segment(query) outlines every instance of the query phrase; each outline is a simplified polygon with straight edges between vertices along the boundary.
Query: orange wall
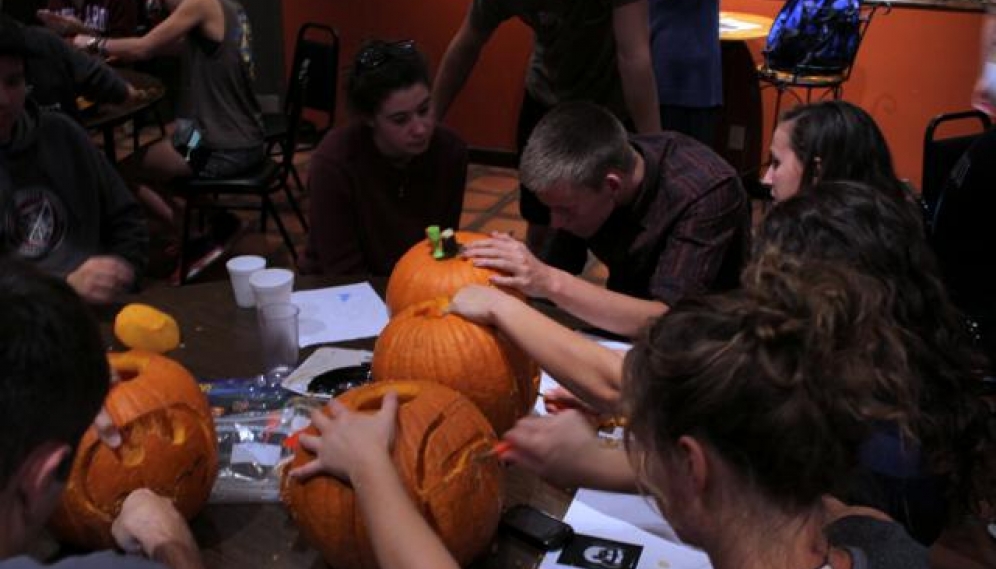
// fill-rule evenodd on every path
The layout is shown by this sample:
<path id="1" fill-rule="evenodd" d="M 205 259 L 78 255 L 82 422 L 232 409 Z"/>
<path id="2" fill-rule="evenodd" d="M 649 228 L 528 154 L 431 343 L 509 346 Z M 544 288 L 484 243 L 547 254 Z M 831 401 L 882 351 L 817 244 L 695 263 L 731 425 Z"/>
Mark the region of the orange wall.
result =
<path id="1" fill-rule="evenodd" d="M 342 0 L 285 0 L 283 13 L 286 42 L 287 66 L 289 70 L 293 51 L 293 40 L 300 25 L 308 21 L 330 24 L 339 31 L 343 46 L 340 63 L 342 70 L 350 63 L 363 40 L 373 38 L 395 39 L 408 38 L 416 40 L 429 59 L 434 72 L 451 38 L 463 20 L 469 0 L 435 0 L 425 1 L 403 0 L 366 0 L 362 2 Z M 472 146 L 514 149 L 515 125 L 523 87 L 525 66 L 531 49 L 532 35 L 528 28 L 516 20 L 508 22 L 499 28 L 485 49 L 470 79 L 448 112 L 445 123 L 458 131 Z M 344 118 L 344 101 L 340 95 L 340 116 Z"/>
<path id="2" fill-rule="evenodd" d="M 864 108 L 872 114 L 882 129 L 890 146 L 898 173 L 918 185 L 921 177 L 923 136 L 928 121 L 937 114 L 970 109 L 970 94 L 978 69 L 978 41 L 982 17 L 980 13 L 951 12 L 919 9 L 895 8 L 887 15 L 880 9 L 867 32 L 849 81 L 845 84 L 843 98 Z M 775 16 L 783 3 L 775 0 L 722 0 L 723 9 L 753 12 Z M 773 95 L 765 95 L 766 117 L 773 111 Z M 756 58 L 764 44 L 762 39 L 751 44 Z M 764 124 L 771 125 L 767 117 Z"/>
<path id="3" fill-rule="evenodd" d="M 938 113 L 967 109 L 978 63 L 977 48 L 981 14 L 896 8 L 889 14 L 879 13 L 869 30 L 851 78 L 844 88 L 844 98 L 869 110 L 879 122 L 892 149 L 899 174 L 918 183 L 920 178 L 923 132 L 929 119 Z M 350 60 L 363 38 L 377 37 L 394 38 L 409 37 L 418 41 L 435 67 L 465 13 L 468 0 L 437 0 L 418 2 L 411 0 L 367 0 L 363 2 L 326 0 L 284 0 L 284 24 L 289 68 L 294 33 L 303 21 L 315 21 L 331 24 L 341 32 L 343 41 L 343 65 Z M 485 49 L 480 62 L 446 118 L 446 123 L 458 130 L 471 145 L 510 149 L 514 147 L 515 122 L 521 97 L 524 71 L 531 44 L 531 32 L 516 20 L 503 25 Z M 774 15 L 784 2 L 776 0 L 722 0 L 723 9 Z M 770 124 L 772 97 L 766 96 L 766 125 Z M 764 46 L 761 39 L 751 45 L 756 54 Z"/>

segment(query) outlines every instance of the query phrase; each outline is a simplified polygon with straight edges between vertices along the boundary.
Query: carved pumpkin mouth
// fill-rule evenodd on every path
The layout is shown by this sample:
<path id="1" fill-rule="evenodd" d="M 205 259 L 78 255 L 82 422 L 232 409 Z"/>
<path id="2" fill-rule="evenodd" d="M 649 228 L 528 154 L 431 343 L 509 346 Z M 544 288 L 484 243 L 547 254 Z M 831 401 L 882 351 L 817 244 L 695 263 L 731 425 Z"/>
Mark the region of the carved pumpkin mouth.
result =
<path id="1" fill-rule="evenodd" d="M 108 394 L 104 407 L 121 434 L 121 445 L 113 449 L 99 441 L 95 428 L 91 427 L 82 439 L 60 504 L 50 521 L 50 527 L 59 539 L 89 548 L 104 548 L 114 544 L 109 527 L 127 496 L 135 489 L 144 487 L 172 500 L 181 514 L 190 519 L 208 499 L 217 469 L 217 443 L 206 400 L 190 373 L 173 360 L 151 352 L 131 351 L 107 355 L 111 365 L 120 380 Z"/>
<path id="2" fill-rule="evenodd" d="M 368 384 L 347 392 L 339 398 L 343 404 L 357 412 L 377 412 L 389 390 L 399 394 L 398 424 L 392 456 L 402 482 L 420 513 L 461 563 L 466 564 L 479 555 L 491 541 L 501 512 L 502 472 L 496 458 L 484 460 L 478 458 L 493 446 L 494 432 L 481 412 L 468 400 L 449 388 L 432 382 L 400 381 Z M 282 497 L 307 540 L 322 550 L 324 558 L 340 567 L 355 569 L 376 567 L 376 562 L 350 486 L 335 479 L 321 477 L 299 482 L 285 476 L 282 485 Z M 298 466 L 312 459 L 311 453 L 299 448 L 290 467 Z M 467 499 L 478 492 L 482 499 Z"/>

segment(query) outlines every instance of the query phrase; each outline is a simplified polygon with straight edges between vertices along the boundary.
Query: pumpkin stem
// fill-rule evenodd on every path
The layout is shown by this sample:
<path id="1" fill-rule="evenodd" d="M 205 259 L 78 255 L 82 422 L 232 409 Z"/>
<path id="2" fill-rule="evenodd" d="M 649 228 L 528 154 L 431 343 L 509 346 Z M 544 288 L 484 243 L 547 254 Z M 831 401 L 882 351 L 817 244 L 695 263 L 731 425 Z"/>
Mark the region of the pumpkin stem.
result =
<path id="1" fill-rule="evenodd" d="M 442 249 L 444 257 L 448 259 L 455 257 L 461 252 L 461 246 L 457 240 L 455 232 L 452 228 L 448 228 L 441 233 L 442 242 Z"/>
<path id="2" fill-rule="evenodd" d="M 432 248 L 432 257 L 437 260 L 444 259 L 444 253 L 442 244 L 440 240 L 440 228 L 436 225 L 426 227 L 426 234 Z"/>

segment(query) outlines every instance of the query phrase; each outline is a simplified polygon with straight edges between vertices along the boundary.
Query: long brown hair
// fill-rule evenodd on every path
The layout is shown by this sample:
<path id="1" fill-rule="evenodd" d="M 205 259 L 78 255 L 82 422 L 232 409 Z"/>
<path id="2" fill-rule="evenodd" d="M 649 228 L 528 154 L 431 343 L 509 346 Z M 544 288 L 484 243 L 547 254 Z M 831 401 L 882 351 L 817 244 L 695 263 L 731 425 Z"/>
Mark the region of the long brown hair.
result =
<path id="1" fill-rule="evenodd" d="M 926 241 L 921 218 L 914 204 L 862 183 L 839 181 L 819 183 L 812 192 L 803 192 L 773 208 L 755 235 L 755 254 L 772 251 L 844 265 L 871 277 L 886 294 L 881 300 L 883 309 L 892 315 L 910 361 L 908 381 L 918 398 L 919 411 L 912 429 L 922 449 L 931 473 L 948 477 L 955 495 L 951 496 L 956 511 L 973 508 L 978 498 L 996 493 L 991 482 L 992 470 L 983 456 L 994 440 L 987 411 L 980 403 L 978 394 L 982 386 L 976 371 L 985 367 L 980 355 L 972 350 L 964 319 L 950 301 L 939 272 L 937 262 Z"/>
<path id="2" fill-rule="evenodd" d="M 883 419 L 907 426 L 915 415 L 916 394 L 909 391 L 904 347 L 888 314 L 881 309 L 884 292 L 878 283 L 856 272 L 826 263 L 799 261 L 784 255 L 772 255 L 753 262 L 743 290 L 683 301 L 654 323 L 626 357 L 623 397 L 633 441 L 650 456 L 664 456 L 680 436 L 692 435 L 708 444 L 740 475 L 743 487 L 756 491 L 789 513 L 814 508 L 822 495 L 834 491 L 856 460 L 857 447 L 867 435 L 872 422 Z"/>

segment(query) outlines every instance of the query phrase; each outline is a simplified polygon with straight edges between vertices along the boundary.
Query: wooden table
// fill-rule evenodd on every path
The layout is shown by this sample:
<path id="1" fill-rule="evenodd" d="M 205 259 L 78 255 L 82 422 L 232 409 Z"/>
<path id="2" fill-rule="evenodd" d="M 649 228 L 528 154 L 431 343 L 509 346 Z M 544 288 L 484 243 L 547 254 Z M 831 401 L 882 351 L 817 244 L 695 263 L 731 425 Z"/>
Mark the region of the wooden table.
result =
<path id="1" fill-rule="evenodd" d="M 119 69 L 118 73 L 136 89 L 142 92 L 144 96 L 120 105 L 101 103 L 92 110 L 88 109 L 83 113 L 82 122 L 84 129 L 102 132 L 105 154 L 112 163 L 116 163 L 116 151 L 115 128 L 138 117 L 144 113 L 153 109 L 165 97 L 165 89 L 162 82 L 156 77 L 129 69 Z"/>
<path id="2" fill-rule="evenodd" d="M 773 23 L 773 18 L 757 14 L 743 12 L 725 11 L 720 11 L 720 37 L 721 41 L 743 41 L 757 39 L 766 39 Z M 733 21 L 751 25 L 750 29 L 726 29 L 723 25 L 724 20 Z"/>
<path id="3" fill-rule="evenodd" d="M 255 310 L 237 308 L 227 280 L 189 286 L 159 288 L 135 295 L 127 300 L 144 302 L 170 312 L 180 324 L 183 338 L 181 347 L 170 354 L 185 365 L 196 377 L 248 377 L 261 371 Z M 284 567 L 325 567 L 321 556 L 299 538 L 298 531 L 281 504 L 209 505 L 192 522 L 191 526 L 201 548 L 206 567 L 215 568 Z M 505 505 L 527 502 L 555 515 L 562 516 L 570 502 L 571 493 L 551 487 L 526 471 L 510 468 L 506 478 Z M 536 567 L 542 554 L 512 538 L 498 535 L 490 554 L 473 566 L 487 568 Z M 335 279 L 323 277 L 299 277 L 294 288 L 298 290 L 356 282 L 356 279 Z M 111 326 L 117 306 L 97 311 L 108 346 L 113 344 Z M 338 346 L 370 349 L 374 343 L 372 338 L 334 344 Z M 382 296 L 387 282 L 382 279 L 371 282 Z M 404 531 L 398 531 L 398 539 L 404 539 Z"/>
<path id="4" fill-rule="evenodd" d="M 757 26 L 749 29 L 723 31 L 722 24 L 720 33 L 722 56 L 723 103 L 716 146 L 717 152 L 733 166 L 740 175 L 759 180 L 764 133 L 763 106 L 759 82 L 756 71 L 757 67 L 747 41 L 765 41 L 773 23 L 773 18 L 751 13 L 722 11 L 719 19 L 732 19 Z"/>

